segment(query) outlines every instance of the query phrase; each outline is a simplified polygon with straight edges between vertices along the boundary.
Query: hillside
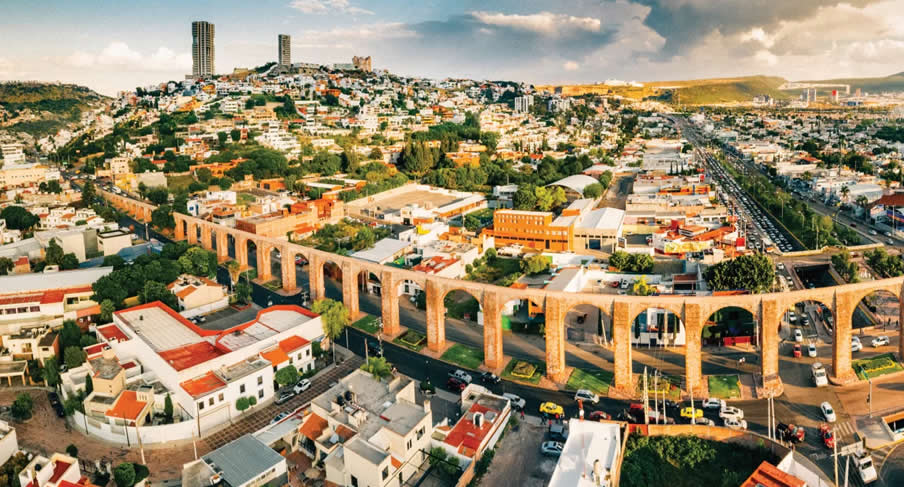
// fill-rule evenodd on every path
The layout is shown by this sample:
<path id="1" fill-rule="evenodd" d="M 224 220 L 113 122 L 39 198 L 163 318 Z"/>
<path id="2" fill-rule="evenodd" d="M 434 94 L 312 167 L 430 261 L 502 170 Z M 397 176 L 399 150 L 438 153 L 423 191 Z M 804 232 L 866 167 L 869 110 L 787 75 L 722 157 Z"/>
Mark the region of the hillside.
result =
<path id="1" fill-rule="evenodd" d="M 900 72 L 885 77 L 863 78 L 843 78 L 823 80 L 814 80 L 800 81 L 804 83 L 829 84 L 846 84 L 850 85 L 852 94 L 858 87 L 863 91 L 872 93 L 890 91 L 904 91 L 904 72 Z"/>
<path id="2" fill-rule="evenodd" d="M 64 84 L 27 82 L 8 82 L 0 84 L 0 132 L 15 133 L 24 133 L 38 138 L 51 134 L 68 125 L 78 122 L 83 111 L 99 106 L 108 99 L 83 86 Z"/>
<path id="3" fill-rule="evenodd" d="M 778 77 L 750 76 L 746 77 L 672 81 L 644 82 L 643 87 L 617 86 L 610 86 L 599 84 L 589 85 L 537 86 L 536 90 L 550 92 L 558 91 L 567 96 L 578 96 L 589 93 L 617 95 L 638 100 L 648 98 L 653 98 L 667 102 L 679 102 L 684 105 L 748 102 L 758 95 L 768 95 L 777 99 L 787 99 L 790 95 L 777 89 L 786 80 Z"/>

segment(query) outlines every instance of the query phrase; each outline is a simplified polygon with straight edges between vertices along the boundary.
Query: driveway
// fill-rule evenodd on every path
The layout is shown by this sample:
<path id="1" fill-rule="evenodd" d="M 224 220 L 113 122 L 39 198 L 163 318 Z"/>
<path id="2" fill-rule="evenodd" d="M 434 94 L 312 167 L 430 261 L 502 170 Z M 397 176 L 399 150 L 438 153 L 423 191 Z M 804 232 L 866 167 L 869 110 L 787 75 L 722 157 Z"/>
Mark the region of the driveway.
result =
<path id="1" fill-rule="evenodd" d="M 540 445 L 544 437 L 546 428 L 521 421 L 517 430 L 511 428 L 497 444 L 495 449 L 496 453 L 487 473 L 481 480 L 480 485 L 486 487 L 508 485 L 530 487 L 543 487 L 547 485 L 555 468 L 557 462 L 557 458 L 547 457 L 540 454 Z"/>

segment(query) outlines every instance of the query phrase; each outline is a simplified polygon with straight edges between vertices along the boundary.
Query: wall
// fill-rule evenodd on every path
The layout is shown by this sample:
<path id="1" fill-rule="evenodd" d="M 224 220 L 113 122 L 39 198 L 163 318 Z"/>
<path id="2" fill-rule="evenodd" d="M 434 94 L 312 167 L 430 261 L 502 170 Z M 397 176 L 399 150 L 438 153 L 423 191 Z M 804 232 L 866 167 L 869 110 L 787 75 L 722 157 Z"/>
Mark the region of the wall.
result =
<path id="1" fill-rule="evenodd" d="M 68 420 L 71 426 L 85 434 L 87 425 L 87 433 L 111 442 L 123 445 L 137 445 L 140 436 L 142 444 L 151 444 L 190 439 L 197 434 L 195 420 L 190 420 L 167 425 L 132 427 L 114 426 L 88 417 L 76 410 Z"/>

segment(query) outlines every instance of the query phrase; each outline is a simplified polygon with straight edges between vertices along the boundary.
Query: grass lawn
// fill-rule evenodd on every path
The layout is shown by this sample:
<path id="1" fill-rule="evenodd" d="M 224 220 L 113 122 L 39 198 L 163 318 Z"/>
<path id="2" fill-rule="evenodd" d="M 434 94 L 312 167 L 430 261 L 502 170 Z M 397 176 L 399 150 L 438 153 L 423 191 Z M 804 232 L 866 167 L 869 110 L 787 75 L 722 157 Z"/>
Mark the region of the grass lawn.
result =
<path id="1" fill-rule="evenodd" d="M 651 398 L 655 391 L 661 397 L 664 390 L 665 392 L 665 397 L 677 401 L 681 399 L 681 388 L 680 390 L 681 379 L 677 377 L 667 376 L 660 377 L 659 382 L 659 388 L 656 390 L 656 379 L 649 374 L 647 380 L 648 392 Z M 638 396 L 642 396 L 644 388 L 642 375 L 637 378 L 637 384 L 636 388 Z"/>
<path id="2" fill-rule="evenodd" d="M 405 333 L 393 340 L 393 342 L 416 352 L 418 352 L 423 349 L 426 344 L 426 336 L 418 331 L 408 329 Z"/>
<path id="3" fill-rule="evenodd" d="M 441 357 L 441 359 L 470 369 L 478 369 L 484 360 L 484 356 L 482 350 L 476 349 L 459 344 L 453 344 Z"/>
<path id="4" fill-rule="evenodd" d="M 507 379 L 515 381 L 524 382 L 537 385 L 546 372 L 545 363 L 539 363 L 516 359 L 512 359 L 507 365 L 503 371 L 501 377 Z M 533 369 L 533 374 L 528 378 L 521 375 L 516 375 L 519 368 L 524 369 Z"/>
<path id="5" fill-rule="evenodd" d="M 274 279 L 263 284 L 265 288 L 275 291 L 281 289 L 282 285 L 280 280 L 278 279 Z"/>
<path id="6" fill-rule="evenodd" d="M 900 363 L 896 361 L 893 353 L 887 353 L 868 358 L 855 360 L 851 363 L 854 371 L 861 380 L 865 380 L 892 373 L 904 370 Z"/>
<path id="7" fill-rule="evenodd" d="M 739 383 L 739 379 L 738 375 L 722 375 L 718 376 L 708 376 L 709 397 L 724 399 L 741 398 Z"/>
<path id="8" fill-rule="evenodd" d="M 613 373 L 606 370 L 598 369 L 587 371 L 576 368 L 573 371 L 566 384 L 566 390 L 573 391 L 580 389 L 587 389 L 601 396 L 606 396 L 610 385 L 614 377 Z"/>
<path id="9" fill-rule="evenodd" d="M 243 193 L 239 192 L 241 193 L 237 193 L 237 205 L 247 205 L 252 203 L 257 200 L 254 195 L 247 193 Z"/>
<path id="10" fill-rule="evenodd" d="M 188 186 L 194 181 L 193 177 L 189 174 L 190 175 L 172 176 L 167 176 L 167 189 L 171 192 L 176 192 L 180 190 L 187 190 Z"/>
<path id="11" fill-rule="evenodd" d="M 368 333 L 373 334 L 378 333 L 380 329 L 376 317 L 368 315 L 362 318 L 355 322 L 350 325 Z"/>
<path id="12" fill-rule="evenodd" d="M 498 284 L 504 280 L 511 280 L 512 282 L 522 275 L 521 264 L 521 260 L 497 257 L 493 259 L 489 259 L 482 265 L 473 268 L 467 279 L 478 282 Z M 510 285 L 510 283 L 505 284 Z"/>

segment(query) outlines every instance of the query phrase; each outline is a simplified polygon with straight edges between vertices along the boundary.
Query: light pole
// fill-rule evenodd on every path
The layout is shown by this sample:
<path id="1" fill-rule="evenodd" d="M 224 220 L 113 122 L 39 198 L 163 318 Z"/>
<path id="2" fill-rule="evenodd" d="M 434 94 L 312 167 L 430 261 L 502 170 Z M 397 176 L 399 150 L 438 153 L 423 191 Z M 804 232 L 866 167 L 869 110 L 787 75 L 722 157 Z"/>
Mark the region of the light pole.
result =
<path id="1" fill-rule="evenodd" d="M 869 389 L 867 401 L 868 401 L 869 409 L 869 417 L 872 417 L 872 384 L 871 377 L 868 376 Z"/>

